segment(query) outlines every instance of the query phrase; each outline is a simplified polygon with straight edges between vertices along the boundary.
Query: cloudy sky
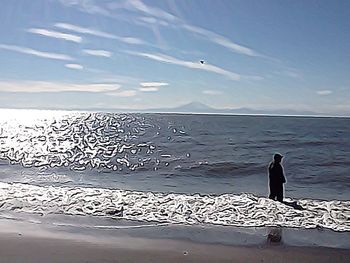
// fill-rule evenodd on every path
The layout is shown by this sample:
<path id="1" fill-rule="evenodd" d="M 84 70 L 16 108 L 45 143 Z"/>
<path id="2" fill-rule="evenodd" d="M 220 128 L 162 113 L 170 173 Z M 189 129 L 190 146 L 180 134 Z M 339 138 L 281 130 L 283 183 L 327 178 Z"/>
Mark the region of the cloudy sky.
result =
<path id="1" fill-rule="evenodd" d="M 247 0 L 156 0 L 38 0 L 34 1 L 20 0 L 2 0 L 0 4 L 0 108 L 129 108 L 136 109 L 174 107 L 194 101 L 201 102 L 216 108 L 232 108 L 247 107 L 257 109 L 284 109 L 305 110 L 340 115 L 350 115 L 350 1 L 300 0 L 273 1 Z"/>

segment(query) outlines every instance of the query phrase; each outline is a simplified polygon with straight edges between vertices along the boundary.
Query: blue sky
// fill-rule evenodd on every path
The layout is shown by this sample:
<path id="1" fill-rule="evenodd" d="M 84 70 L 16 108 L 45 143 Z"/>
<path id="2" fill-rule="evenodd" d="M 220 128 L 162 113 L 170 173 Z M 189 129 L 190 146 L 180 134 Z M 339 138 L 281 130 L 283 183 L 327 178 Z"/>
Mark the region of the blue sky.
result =
<path id="1" fill-rule="evenodd" d="M 314 111 L 332 115 L 350 115 L 350 1 L 292 1 L 176 0 L 150 1 L 142 0 L 115 1 L 71 0 L 5 0 L 1 2 L 0 14 L 2 22 L 0 26 L 0 106 L 10 108 L 129 108 L 136 109 L 174 107 L 194 101 L 198 101 L 217 108 L 234 108 L 245 107 L 270 110 L 287 109 Z"/>

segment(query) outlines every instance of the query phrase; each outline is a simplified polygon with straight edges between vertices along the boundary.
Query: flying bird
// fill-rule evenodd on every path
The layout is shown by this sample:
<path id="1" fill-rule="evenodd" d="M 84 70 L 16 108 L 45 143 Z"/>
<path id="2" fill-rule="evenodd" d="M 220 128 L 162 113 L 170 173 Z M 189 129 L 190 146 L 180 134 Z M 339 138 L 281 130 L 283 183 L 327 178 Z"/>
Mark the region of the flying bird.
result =
<path id="1" fill-rule="evenodd" d="M 200 63 L 203 64 L 206 62 L 204 60 L 200 60 Z"/>

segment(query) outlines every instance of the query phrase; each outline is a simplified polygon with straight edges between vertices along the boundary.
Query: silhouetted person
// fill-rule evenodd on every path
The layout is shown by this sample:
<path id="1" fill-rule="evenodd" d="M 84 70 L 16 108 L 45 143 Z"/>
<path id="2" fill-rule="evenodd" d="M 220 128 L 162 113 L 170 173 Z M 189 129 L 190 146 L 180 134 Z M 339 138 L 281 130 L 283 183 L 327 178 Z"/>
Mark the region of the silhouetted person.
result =
<path id="1" fill-rule="evenodd" d="M 269 183 L 270 191 L 269 198 L 275 200 L 277 199 L 278 201 L 283 202 L 283 185 L 286 181 L 281 163 L 283 156 L 277 153 L 276 153 L 273 158 L 274 160 L 270 163 L 268 168 L 269 174 Z"/>

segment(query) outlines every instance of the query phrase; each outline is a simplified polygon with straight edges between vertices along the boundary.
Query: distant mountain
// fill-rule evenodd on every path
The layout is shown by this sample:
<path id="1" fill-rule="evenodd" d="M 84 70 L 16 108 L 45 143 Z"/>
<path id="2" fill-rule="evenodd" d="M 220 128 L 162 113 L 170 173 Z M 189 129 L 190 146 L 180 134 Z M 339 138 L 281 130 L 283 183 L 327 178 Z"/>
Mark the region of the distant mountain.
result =
<path id="1" fill-rule="evenodd" d="M 192 103 L 185 104 L 177 107 L 167 108 L 155 108 L 140 110 L 139 112 L 161 113 L 210 113 L 216 110 L 216 109 L 210 107 L 202 103 L 198 102 L 190 102 Z"/>
<path id="2" fill-rule="evenodd" d="M 223 109 L 219 109 L 208 106 L 200 102 L 193 102 L 176 107 L 170 108 L 157 108 L 138 110 L 140 109 L 128 109 L 106 108 L 72 108 L 68 110 L 92 111 L 111 112 L 116 112 L 120 113 L 124 112 L 157 113 L 186 113 L 209 114 L 246 115 L 261 115 L 294 116 L 326 116 L 327 114 L 318 113 L 310 111 L 303 111 L 287 109 L 267 110 L 262 110 L 243 107 L 241 108 Z M 53 108 L 47 108 L 48 110 Z M 57 110 L 56 108 L 53 109 Z"/>
<path id="3" fill-rule="evenodd" d="M 253 115 L 294 115 L 292 116 L 299 115 L 303 115 L 316 116 L 321 114 L 315 112 L 309 111 L 302 111 L 285 109 L 273 110 L 260 110 L 248 108 L 244 108 L 222 109 L 213 108 L 206 105 L 200 102 L 192 102 L 187 104 L 173 108 L 164 108 L 152 109 L 142 110 L 142 112 L 175 113 L 197 113 L 220 114 L 230 114 Z"/>
<path id="4" fill-rule="evenodd" d="M 230 113 L 233 114 L 238 114 L 257 115 L 280 115 L 305 116 L 305 115 L 310 116 L 315 116 L 320 115 L 322 114 L 310 111 L 302 111 L 287 109 L 267 110 L 261 110 L 246 108 L 240 108 L 236 109 L 231 109 L 227 110 L 229 114 Z"/>
<path id="5" fill-rule="evenodd" d="M 168 108 L 158 109 L 158 110 L 166 112 L 179 112 L 198 113 L 211 113 L 215 111 L 217 111 L 217 109 L 212 108 L 202 103 L 198 102 L 193 102 L 173 108 Z"/>

